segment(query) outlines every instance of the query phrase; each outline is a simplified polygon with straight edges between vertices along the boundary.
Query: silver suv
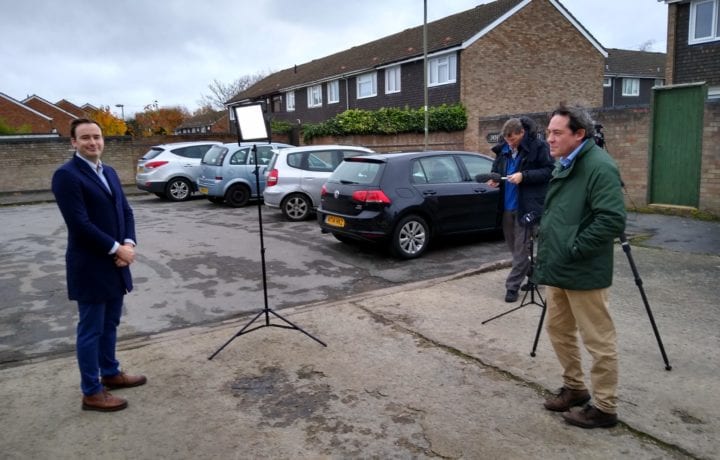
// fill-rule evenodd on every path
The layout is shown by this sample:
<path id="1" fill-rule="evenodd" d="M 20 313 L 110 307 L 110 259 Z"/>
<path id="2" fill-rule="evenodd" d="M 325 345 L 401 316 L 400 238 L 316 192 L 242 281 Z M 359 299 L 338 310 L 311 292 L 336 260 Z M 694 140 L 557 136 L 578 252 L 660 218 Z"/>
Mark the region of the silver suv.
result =
<path id="1" fill-rule="evenodd" d="M 292 221 L 306 220 L 319 205 L 321 188 L 331 174 L 344 159 L 374 152 L 364 147 L 337 145 L 315 145 L 283 149 L 274 154 L 268 166 L 265 179 L 266 185 L 263 195 L 264 204 L 270 207 L 279 208 L 286 219 Z"/>
<path id="2" fill-rule="evenodd" d="M 153 193 L 159 197 L 175 201 L 184 201 L 189 199 L 194 191 L 197 191 L 196 180 L 200 173 L 200 162 L 205 152 L 215 145 L 221 144 L 220 142 L 206 141 L 194 142 L 170 143 L 151 147 L 138 161 L 136 179 L 136 184 L 139 189 Z"/>

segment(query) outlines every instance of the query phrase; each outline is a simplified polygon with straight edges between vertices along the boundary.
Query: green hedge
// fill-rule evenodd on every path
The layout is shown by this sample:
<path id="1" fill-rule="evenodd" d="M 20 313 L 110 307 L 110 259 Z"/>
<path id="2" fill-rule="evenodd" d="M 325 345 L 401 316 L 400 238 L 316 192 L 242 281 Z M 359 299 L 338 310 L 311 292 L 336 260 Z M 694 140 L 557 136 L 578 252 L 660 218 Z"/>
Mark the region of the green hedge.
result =
<path id="1" fill-rule="evenodd" d="M 374 111 L 355 109 L 348 110 L 325 122 L 314 124 L 303 124 L 303 139 L 308 141 L 316 137 L 373 134 L 390 134 L 414 132 L 424 132 L 424 112 L 422 108 L 416 109 L 406 108 L 402 109 L 396 108 L 384 108 Z M 467 116 L 465 108 L 460 104 L 448 105 L 444 104 L 439 106 L 429 108 L 428 127 L 429 132 L 438 131 L 452 132 L 465 130 L 467 126 Z"/>

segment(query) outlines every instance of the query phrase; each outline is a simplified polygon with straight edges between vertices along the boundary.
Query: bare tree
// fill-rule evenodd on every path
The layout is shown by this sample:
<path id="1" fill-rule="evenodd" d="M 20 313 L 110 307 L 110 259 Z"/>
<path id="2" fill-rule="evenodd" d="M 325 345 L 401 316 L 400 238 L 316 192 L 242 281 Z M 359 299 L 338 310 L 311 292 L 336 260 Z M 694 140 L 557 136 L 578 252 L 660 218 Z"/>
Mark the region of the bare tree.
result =
<path id="1" fill-rule="evenodd" d="M 267 76 L 269 72 L 259 72 L 252 75 L 245 75 L 230 83 L 224 83 L 216 79 L 207 86 L 211 94 L 202 95 L 200 100 L 198 101 L 198 105 L 204 107 L 211 107 L 217 110 L 222 110 L 224 107 L 224 103 L 231 99 L 239 93 L 247 89 L 257 82 L 261 80 Z"/>
<path id="2" fill-rule="evenodd" d="M 640 44 L 638 48 L 641 51 L 651 51 L 655 43 L 655 40 L 651 39 L 648 40 Z"/>

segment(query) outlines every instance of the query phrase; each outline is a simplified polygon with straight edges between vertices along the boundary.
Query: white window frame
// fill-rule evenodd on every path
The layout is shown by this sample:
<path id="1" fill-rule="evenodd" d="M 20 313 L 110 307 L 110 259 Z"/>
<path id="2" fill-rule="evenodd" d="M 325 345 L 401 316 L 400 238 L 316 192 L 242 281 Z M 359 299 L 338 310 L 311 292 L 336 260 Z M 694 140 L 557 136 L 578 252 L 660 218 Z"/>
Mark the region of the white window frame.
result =
<path id="1" fill-rule="evenodd" d="M 356 76 L 356 99 L 362 99 L 377 96 L 377 72 L 371 72 Z M 367 87 L 369 84 L 369 92 L 363 92 L 363 89 Z"/>
<path id="2" fill-rule="evenodd" d="M 428 87 L 457 83 L 457 55 L 455 53 L 429 58 L 428 61 Z"/>
<path id="3" fill-rule="evenodd" d="M 401 92 L 401 65 L 390 67 L 385 69 L 385 94 L 397 93 Z"/>
<path id="4" fill-rule="evenodd" d="M 640 88 L 640 79 L 636 78 L 622 78 L 622 97 L 635 97 L 639 96 Z"/>
<path id="5" fill-rule="evenodd" d="M 692 0 L 690 7 L 690 14 L 689 29 L 688 44 L 692 45 L 693 44 L 703 43 L 720 40 L 720 0 Z M 708 4 L 712 5 L 711 24 L 710 34 L 706 36 L 695 38 L 696 29 L 697 9 L 699 5 L 703 5 Z"/>
<path id="6" fill-rule="evenodd" d="M 294 91 L 290 91 L 286 93 L 286 111 L 290 112 L 295 111 L 295 93 Z"/>
<path id="7" fill-rule="evenodd" d="M 307 104 L 308 108 L 315 108 L 322 107 L 322 85 L 318 84 L 307 88 Z"/>
<path id="8" fill-rule="evenodd" d="M 327 100 L 328 104 L 339 103 L 339 80 L 334 80 L 327 83 Z"/>
<path id="9" fill-rule="evenodd" d="M 603 80 L 603 87 L 611 87 L 612 85 L 612 78 L 610 77 L 604 77 Z"/>

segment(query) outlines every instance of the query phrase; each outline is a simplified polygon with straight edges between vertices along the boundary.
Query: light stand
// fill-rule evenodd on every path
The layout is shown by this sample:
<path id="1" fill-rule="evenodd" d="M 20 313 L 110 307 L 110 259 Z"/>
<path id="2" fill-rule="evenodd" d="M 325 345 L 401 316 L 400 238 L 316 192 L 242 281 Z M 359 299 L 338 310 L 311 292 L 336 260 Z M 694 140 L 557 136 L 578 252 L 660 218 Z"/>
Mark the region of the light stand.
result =
<path id="1" fill-rule="evenodd" d="M 257 203 L 261 259 L 264 308 L 259 312 L 244 326 L 207 359 L 211 360 L 231 342 L 239 336 L 264 327 L 274 327 L 297 330 L 326 347 L 325 343 L 269 308 L 268 303 L 266 266 L 262 216 L 262 203 L 258 198 Z M 251 104 L 232 107 L 235 117 L 238 135 L 238 143 L 252 141 L 259 141 L 270 142 L 270 135 L 263 114 L 261 104 Z M 260 172 L 257 151 L 257 145 L 253 145 L 252 149 L 255 163 L 256 188 L 258 195 L 260 192 Z M 284 324 L 270 323 L 270 314 L 281 320 Z M 265 318 L 265 322 L 250 328 L 263 314 Z"/>
<path id="2" fill-rule="evenodd" d="M 525 307 L 529 305 L 536 305 L 542 310 L 533 345 L 530 356 L 536 357 L 536 350 L 546 311 L 546 303 L 539 291 L 537 285 L 532 281 L 532 277 L 534 266 L 534 232 L 533 228 L 538 219 L 534 213 L 528 213 L 521 218 L 525 224 L 525 241 L 529 240 L 530 264 L 527 275 L 527 287 L 520 305 L 481 322 L 483 325 L 489 322 Z M 540 302 L 537 302 L 535 298 L 536 294 Z"/>

